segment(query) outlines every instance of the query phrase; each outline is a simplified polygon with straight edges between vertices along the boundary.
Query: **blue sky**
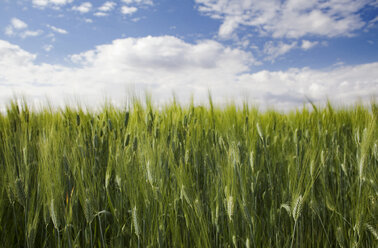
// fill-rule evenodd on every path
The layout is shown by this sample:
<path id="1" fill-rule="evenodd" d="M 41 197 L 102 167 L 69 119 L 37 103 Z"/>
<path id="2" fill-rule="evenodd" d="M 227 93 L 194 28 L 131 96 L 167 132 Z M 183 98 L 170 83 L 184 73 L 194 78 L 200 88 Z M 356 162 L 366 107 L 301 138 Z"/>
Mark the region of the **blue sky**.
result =
<path id="1" fill-rule="evenodd" d="M 53 103 L 62 104 L 69 99 L 79 99 L 89 105 L 95 104 L 106 97 L 117 104 L 123 102 L 129 91 L 149 92 L 158 103 L 172 100 L 172 92 L 184 102 L 193 95 L 196 101 L 206 101 L 208 89 L 212 92 L 214 99 L 219 102 L 248 100 L 261 106 L 273 106 L 284 109 L 301 106 L 309 98 L 318 103 L 324 102 L 327 98 L 338 103 L 347 104 L 360 100 L 369 101 L 378 94 L 378 0 L 209 0 L 98 0 L 94 1 L 66 0 L 0 0 L 0 104 L 4 104 L 15 95 L 23 95 L 36 104 L 47 98 Z"/>

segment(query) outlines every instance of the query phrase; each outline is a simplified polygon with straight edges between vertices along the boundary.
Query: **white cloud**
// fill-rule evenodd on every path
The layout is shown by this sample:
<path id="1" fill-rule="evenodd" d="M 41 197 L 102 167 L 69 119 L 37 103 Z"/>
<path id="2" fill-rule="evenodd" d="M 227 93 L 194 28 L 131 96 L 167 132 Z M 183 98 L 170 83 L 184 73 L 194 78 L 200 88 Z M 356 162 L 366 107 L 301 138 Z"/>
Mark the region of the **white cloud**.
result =
<path id="1" fill-rule="evenodd" d="M 196 102 L 206 102 L 208 89 L 212 92 L 215 102 L 220 103 L 233 99 L 237 102 L 248 96 L 250 100 L 262 106 L 273 105 L 280 109 L 286 109 L 294 107 L 301 107 L 308 96 L 316 103 L 323 102 L 328 95 L 332 101 L 350 104 L 360 98 L 369 102 L 371 95 L 378 92 L 378 63 L 374 63 L 352 66 L 342 66 L 324 71 L 305 68 L 295 68 L 284 71 L 264 71 L 249 73 L 250 63 L 255 60 L 250 53 L 238 49 L 227 47 L 215 41 L 205 40 L 192 44 L 171 36 L 131 38 L 115 40 L 110 44 L 98 46 L 94 49 L 69 57 L 79 65 L 72 67 L 35 63 L 36 56 L 8 42 L 0 40 L 0 102 L 12 98 L 14 94 L 24 94 L 28 99 L 39 101 L 48 96 L 57 106 L 68 99 L 76 97 L 91 106 L 100 103 L 105 95 L 118 103 L 122 103 L 131 84 L 138 91 L 148 90 L 157 102 L 171 101 L 173 90 L 180 101 L 185 102 L 193 95 Z"/>
<path id="2" fill-rule="evenodd" d="M 370 101 L 372 97 L 377 97 L 378 87 L 378 63 L 372 63 L 353 66 L 344 66 L 331 70 L 323 71 L 306 68 L 299 69 L 295 68 L 287 71 L 277 71 L 273 72 L 267 71 L 262 71 L 252 74 L 248 74 L 242 75 L 239 79 L 241 87 L 247 90 L 253 89 L 251 97 L 259 99 L 267 104 L 281 108 L 287 108 L 295 106 L 299 106 L 306 101 L 306 96 L 318 103 L 323 102 L 328 98 L 334 102 L 346 105 L 351 104 L 360 99 L 366 102 Z"/>
<path id="3" fill-rule="evenodd" d="M 94 13 L 95 16 L 100 17 L 108 16 L 110 11 L 112 11 L 115 7 L 117 5 L 116 3 L 111 1 L 108 1 L 103 4 L 103 5 L 98 8 L 98 12 Z"/>
<path id="4" fill-rule="evenodd" d="M 71 3 L 74 1 L 72 0 L 32 0 L 33 5 L 38 7 L 42 7 L 53 6 L 53 7 L 66 5 L 66 4 Z"/>
<path id="5" fill-rule="evenodd" d="M 126 15 L 130 15 L 136 12 L 138 9 L 135 7 L 122 6 L 121 9 L 121 13 Z"/>
<path id="6" fill-rule="evenodd" d="M 15 33 L 13 27 L 10 25 L 6 27 L 5 30 L 5 34 L 8 36 L 13 36 Z"/>
<path id="7" fill-rule="evenodd" d="M 50 45 L 45 45 L 43 46 L 43 50 L 47 51 L 45 52 L 49 52 L 53 49 L 53 45 L 49 44 Z"/>
<path id="8" fill-rule="evenodd" d="M 132 18 L 131 21 L 136 23 L 137 22 L 138 22 L 143 18 L 141 17 L 134 17 L 136 18 Z M 123 37 L 124 37 L 124 36 L 123 35 Z"/>
<path id="9" fill-rule="evenodd" d="M 23 67 L 18 63 L 9 63 L 8 58 L 0 53 L 0 65 L 6 65 L 0 72 L 0 85 L 5 84 L 13 86 L 0 87 L 0 99 L 4 99 L 8 96 L 12 96 L 14 92 L 41 99 L 46 95 L 58 102 L 69 96 L 77 95 L 86 99 L 91 103 L 97 102 L 105 94 L 119 100 L 124 98 L 127 85 L 134 84 L 136 89 L 157 91 L 157 100 L 170 100 L 172 90 L 184 93 L 188 98 L 193 93 L 202 95 L 206 98 L 208 88 L 215 88 L 219 85 L 224 88 L 224 82 L 232 82 L 236 75 L 248 71 L 249 63 L 254 60 L 250 54 L 240 50 L 226 47 L 215 41 L 206 40 L 193 44 L 187 43 L 177 38 L 169 36 L 161 37 L 148 37 L 136 39 L 131 38 L 115 40 L 110 44 L 99 46 L 92 50 L 71 56 L 72 60 L 80 64 L 76 67 L 66 67 L 47 64 L 38 64 L 26 56 L 15 56 L 21 61 L 25 61 Z M 36 57 L 16 46 L 15 52 L 22 53 L 34 58 Z M 7 50 L 13 45 L 5 42 Z"/>
<path id="10" fill-rule="evenodd" d="M 34 37 L 39 36 L 44 33 L 43 32 L 42 30 L 27 30 L 19 34 L 20 37 L 24 39 L 25 38 L 30 37 Z"/>
<path id="11" fill-rule="evenodd" d="M 302 40 L 302 43 L 301 48 L 304 50 L 308 50 L 319 44 L 319 42 L 317 41 L 312 42 L 308 40 Z"/>
<path id="12" fill-rule="evenodd" d="M 221 38 L 230 38 L 233 34 L 240 24 L 239 20 L 236 20 L 240 18 L 226 18 L 220 27 L 218 33 Z"/>
<path id="13" fill-rule="evenodd" d="M 36 55 L 27 52 L 16 45 L 14 45 L 6 41 L 2 40 L 0 40 L 0 66 L 4 66 L 9 63 L 9 66 L 13 67 L 14 66 L 19 66 L 23 67 L 28 65 L 32 63 L 35 59 Z"/>
<path id="14" fill-rule="evenodd" d="M 85 18 L 84 21 L 87 23 L 93 23 L 93 20 L 89 18 Z"/>
<path id="15" fill-rule="evenodd" d="M 371 19 L 368 23 L 367 27 L 366 28 L 367 30 L 374 27 L 378 21 L 378 16 L 374 17 L 376 18 Z"/>
<path id="16" fill-rule="evenodd" d="M 242 25 L 251 27 L 261 35 L 268 35 L 277 38 L 299 38 L 308 35 L 316 35 L 329 37 L 340 36 L 348 36 L 354 31 L 363 27 L 364 23 L 360 16 L 359 11 L 368 4 L 369 1 L 345 0 L 331 0 L 327 1 L 321 0 L 267 0 L 263 1 L 259 0 L 195 0 L 199 11 L 206 14 L 215 19 L 221 19 L 223 22 L 219 29 L 219 36 L 222 38 L 230 38 L 236 31 L 238 27 Z"/>
<path id="17" fill-rule="evenodd" d="M 5 34 L 8 36 L 12 36 L 17 34 L 15 33 L 19 32 L 16 30 L 19 30 L 27 28 L 29 26 L 26 23 L 21 20 L 17 18 L 12 18 L 10 24 L 5 29 Z"/>
<path id="18" fill-rule="evenodd" d="M 247 61 L 254 61 L 252 55 L 237 49 L 233 49 L 222 46 L 220 43 L 209 40 L 202 41 L 196 44 L 190 44 L 172 36 L 164 36 L 156 37 L 149 36 L 142 38 L 128 38 L 115 40 L 110 44 L 99 46 L 94 50 L 89 51 L 71 56 L 73 61 L 80 64 L 90 66 L 98 66 L 105 67 L 109 66 L 114 69 L 125 66 L 129 68 L 142 69 L 158 69 L 171 71 L 172 70 L 180 70 L 188 66 L 202 68 L 218 68 L 221 64 L 224 70 L 234 70 L 238 72 L 246 71 L 248 68 L 246 65 Z"/>
<path id="19" fill-rule="evenodd" d="M 369 21 L 369 25 L 370 23 L 374 23 L 378 22 L 378 16 L 376 16 L 376 17 Z"/>
<path id="20" fill-rule="evenodd" d="M 32 1 L 34 5 L 39 6 L 43 6 L 43 7 L 48 5 L 49 1 L 47 0 L 34 0 Z"/>
<path id="21" fill-rule="evenodd" d="M 18 36 L 22 38 L 33 37 L 41 35 L 44 32 L 41 30 L 25 30 L 28 26 L 26 23 L 17 18 L 12 18 L 11 21 L 10 25 L 8 25 L 5 29 L 5 34 L 8 36 Z"/>
<path id="22" fill-rule="evenodd" d="M 74 6 L 73 5 L 72 10 L 77 11 L 81 13 L 88 13 L 92 8 L 92 4 L 89 2 L 86 2 L 82 3 L 82 4 L 78 6 Z"/>
<path id="23" fill-rule="evenodd" d="M 264 44 L 264 50 L 263 50 L 266 55 L 265 60 L 269 60 L 273 62 L 278 57 L 283 55 L 287 53 L 291 50 L 295 48 L 297 46 L 297 42 L 287 43 L 282 42 L 282 41 L 278 42 L 269 41 Z"/>
<path id="24" fill-rule="evenodd" d="M 12 18 L 11 21 L 11 25 L 16 29 L 23 29 L 28 27 L 28 25 L 24 22 L 17 18 Z"/>
<path id="25" fill-rule="evenodd" d="M 64 34 L 68 34 L 68 30 L 67 32 L 65 29 L 59 28 L 56 27 L 51 25 L 47 25 L 47 27 L 51 29 L 53 31 L 57 33 Z"/>
<path id="26" fill-rule="evenodd" d="M 108 13 L 101 12 L 97 12 L 93 14 L 95 15 L 93 16 L 101 17 L 108 16 Z"/>
<path id="27" fill-rule="evenodd" d="M 97 9 L 102 12 L 107 12 L 113 10 L 116 5 L 116 3 L 114 2 L 108 1 L 106 2 L 102 5 L 102 6 Z"/>
<path id="28" fill-rule="evenodd" d="M 153 5 L 153 1 L 151 0 L 123 0 L 121 1 L 127 4 L 138 4 L 149 5 Z"/>

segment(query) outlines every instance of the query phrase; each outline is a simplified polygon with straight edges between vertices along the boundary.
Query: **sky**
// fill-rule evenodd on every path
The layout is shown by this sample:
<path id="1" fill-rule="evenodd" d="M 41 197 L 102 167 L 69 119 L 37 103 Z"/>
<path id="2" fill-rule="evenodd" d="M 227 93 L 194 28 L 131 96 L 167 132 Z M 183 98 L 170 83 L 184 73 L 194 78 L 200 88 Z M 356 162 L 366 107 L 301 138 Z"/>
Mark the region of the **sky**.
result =
<path id="1" fill-rule="evenodd" d="M 89 107 L 101 105 L 106 100 L 118 105 L 125 105 L 132 94 L 139 95 L 149 94 L 155 103 L 160 104 L 176 100 L 186 104 L 192 99 L 197 103 L 207 103 L 209 91 L 214 101 L 220 104 L 247 101 L 262 108 L 270 107 L 283 110 L 298 108 L 311 101 L 320 105 L 328 100 L 336 104 L 345 105 L 361 102 L 369 102 L 378 97 L 378 0 L 145 0 L 0 0 L 0 107 L 8 104 L 10 100 L 21 96 L 31 103 L 37 105 L 47 101 L 52 105 L 61 106 L 73 101 L 79 102 Z"/>

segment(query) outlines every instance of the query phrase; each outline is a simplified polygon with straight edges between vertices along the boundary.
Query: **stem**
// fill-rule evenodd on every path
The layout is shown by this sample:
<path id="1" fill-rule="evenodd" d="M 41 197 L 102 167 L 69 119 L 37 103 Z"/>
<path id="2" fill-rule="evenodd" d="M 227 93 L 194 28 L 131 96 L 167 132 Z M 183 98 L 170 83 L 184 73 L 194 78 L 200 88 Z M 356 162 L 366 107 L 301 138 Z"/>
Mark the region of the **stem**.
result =
<path id="1" fill-rule="evenodd" d="M 294 228 L 292 236 L 291 245 L 290 247 L 292 248 L 293 246 L 293 245 L 295 234 L 296 229 L 297 221 L 295 221 Z"/>
<path id="2" fill-rule="evenodd" d="M 58 242 L 58 248 L 60 247 L 60 234 L 59 229 L 55 229 L 57 230 Z"/>
<path id="3" fill-rule="evenodd" d="M 90 239 L 91 247 L 93 247 L 92 236 L 91 223 L 89 223 Z"/>
<path id="4" fill-rule="evenodd" d="M 14 203 L 12 206 L 14 218 L 14 222 L 15 232 L 17 239 L 17 246 L 19 246 L 19 241 L 17 233 L 17 219 L 14 208 Z"/>
<path id="5" fill-rule="evenodd" d="M 25 238 L 25 242 L 24 240 L 25 247 L 29 247 L 28 244 L 27 239 L 28 241 L 27 236 L 27 208 L 28 202 L 26 198 L 26 201 L 24 211 L 24 226 L 25 230 L 24 228 L 25 234 L 24 233 Z"/>
<path id="6" fill-rule="evenodd" d="M 69 231 L 69 225 L 68 227 L 66 226 L 67 231 L 68 241 L 69 248 L 72 248 L 71 239 L 71 237 Z"/>
<path id="7" fill-rule="evenodd" d="M 98 215 L 98 219 L 100 231 L 101 238 L 103 247 L 105 247 L 105 244 L 103 235 L 102 228 L 101 224 L 100 215 Z"/>

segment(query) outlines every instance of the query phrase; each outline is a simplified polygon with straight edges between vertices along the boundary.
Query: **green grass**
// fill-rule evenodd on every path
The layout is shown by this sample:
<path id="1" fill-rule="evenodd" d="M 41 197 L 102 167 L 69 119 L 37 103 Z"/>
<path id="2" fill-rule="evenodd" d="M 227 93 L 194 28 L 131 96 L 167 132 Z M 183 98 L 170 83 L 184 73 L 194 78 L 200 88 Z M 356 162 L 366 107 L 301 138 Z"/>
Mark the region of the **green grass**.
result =
<path id="1" fill-rule="evenodd" d="M 378 247 L 378 107 L 374 102 L 369 106 L 356 105 L 352 107 L 335 109 L 331 105 L 312 111 L 302 109 L 285 114 L 274 111 L 261 112 L 246 105 L 239 107 L 232 105 L 222 108 L 212 105 L 211 98 L 209 107 L 189 105 L 181 106 L 174 102 L 159 109 L 153 106 L 148 99 L 145 104 L 135 100 L 130 108 L 120 109 L 107 105 L 97 112 L 69 108 L 54 110 L 46 108 L 40 111 L 31 111 L 26 104 L 10 103 L 6 112 L 0 115 L 0 247 L 7 247 Z"/>

